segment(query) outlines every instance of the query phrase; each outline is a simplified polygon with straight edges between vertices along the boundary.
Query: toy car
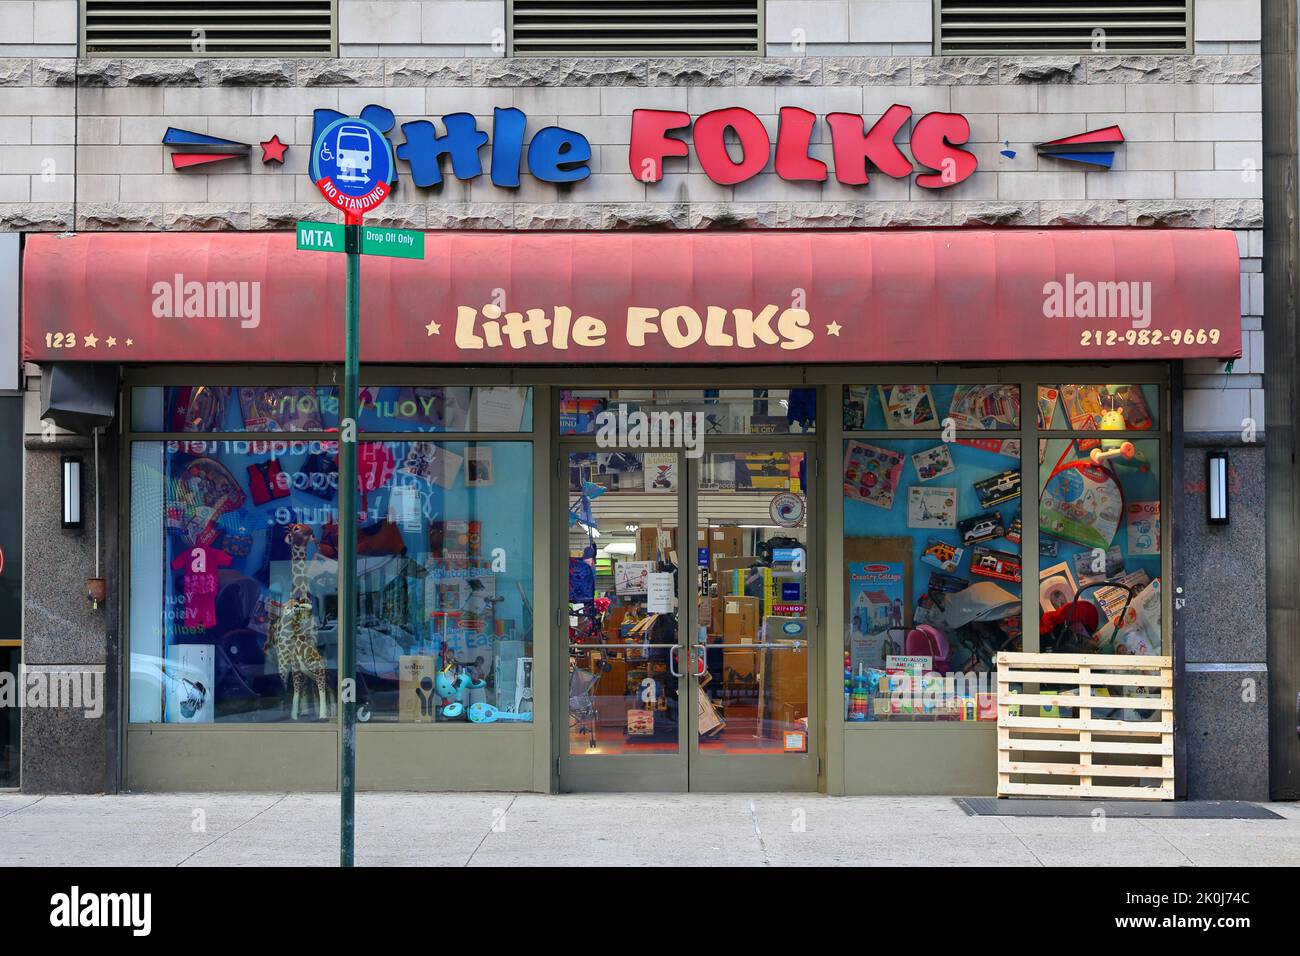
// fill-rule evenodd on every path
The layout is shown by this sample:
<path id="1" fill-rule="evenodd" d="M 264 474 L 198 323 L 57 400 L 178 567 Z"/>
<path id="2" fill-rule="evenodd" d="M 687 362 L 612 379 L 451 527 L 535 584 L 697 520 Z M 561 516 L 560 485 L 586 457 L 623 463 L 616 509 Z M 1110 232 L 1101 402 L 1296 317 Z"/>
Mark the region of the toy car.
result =
<path id="1" fill-rule="evenodd" d="M 1003 530 L 1000 516 L 995 512 L 985 512 L 960 522 L 958 527 L 962 537 L 962 544 L 968 545 L 1002 536 Z"/>
<path id="2" fill-rule="evenodd" d="M 1022 578 L 1021 564 L 1018 556 L 985 548 L 976 548 L 972 554 L 971 573 L 977 575 L 1020 584 Z"/>
<path id="3" fill-rule="evenodd" d="M 922 561 L 945 572 L 952 572 L 957 569 L 964 553 L 964 549 L 943 541 L 932 538 L 927 543 L 926 547 L 921 556 Z"/>
<path id="4" fill-rule="evenodd" d="M 1021 481 L 1019 472 L 1015 470 L 1009 470 L 974 483 L 974 488 L 983 506 L 987 508 L 1019 497 Z"/>

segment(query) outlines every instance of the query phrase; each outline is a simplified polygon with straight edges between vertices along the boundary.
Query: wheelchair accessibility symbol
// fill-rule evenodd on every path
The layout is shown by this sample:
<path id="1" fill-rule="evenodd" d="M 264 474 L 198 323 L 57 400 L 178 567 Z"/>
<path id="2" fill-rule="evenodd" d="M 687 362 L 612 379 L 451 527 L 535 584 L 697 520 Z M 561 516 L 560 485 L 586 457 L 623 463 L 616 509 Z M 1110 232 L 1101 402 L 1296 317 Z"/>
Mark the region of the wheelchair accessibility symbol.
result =
<path id="1" fill-rule="evenodd" d="M 310 171 L 312 178 L 327 200 L 346 214 L 349 220 L 359 220 L 361 216 L 377 207 L 390 194 L 395 164 L 391 146 L 386 137 L 371 123 L 357 118 L 344 118 L 335 121 L 324 128 L 313 146 Z"/>

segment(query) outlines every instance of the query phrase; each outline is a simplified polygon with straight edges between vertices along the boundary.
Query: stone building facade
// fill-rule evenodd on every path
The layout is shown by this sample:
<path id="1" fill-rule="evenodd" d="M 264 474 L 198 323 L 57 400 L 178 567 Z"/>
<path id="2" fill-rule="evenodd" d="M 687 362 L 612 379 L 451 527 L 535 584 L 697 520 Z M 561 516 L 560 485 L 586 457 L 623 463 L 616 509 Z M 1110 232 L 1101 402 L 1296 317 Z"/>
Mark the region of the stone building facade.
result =
<path id="1" fill-rule="evenodd" d="M 515 107 L 527 113 L 529 134 L 549 124 L 577 130 L 592 143 L 591 177 L 570 186 L 525 179 L 515 191 L 495 187 L 487 175 L 421 190 L 404 178 L 374 222 L 422 230 L 791 230 L 1063 227 L 1225 229 L 1238 237 L 1243 356 L 1231 365 L 1203 358 L 1178 365 L 1186 482 L 1173 491 L 1190 517 L 1204 511 L 1204 457 L 1211 448 L 1232 448 L 1233 523 L 1221 529 L 1188 519 L 1181 548 L 1185 593 L 1180 595 L 1188 702 L 1188 795 L 1267 798 L 1267 695 L 1264 608 L 1262 165 L 1259 5 L 1248 0 L 1196 0 L 1192 49 L 1186 54 L 937 55 L 931 0 L 768 0 L 764 18 L 766 55 L 757 57 L 587 58 L 511 57 L 504 0 L 338 0 L 336 58 L 79 58 L 78 4 L 72 0 L 9 0 L 0 8 L 0 229 L 17 233 L 279 231 L 321 214 L 320 197 L 305 172 L 315 109 L 355 114 L 370 103 L 385 106 L 402 122 L 468 111 L 490 132 L 494 108 Z M 629 174 L 629 116 L 639 108 L 702 112 L 739 106 L 759 115 L 775 141 L 780 107 L 878 116 L 894 103 L 967 116 L 979 169 L 959 186 L 927 191 L 911 180 L 874 176 L 866 187 L 785 181 L 771 168 L 735 187 L 719 185 L 702 173 L 695 155 L 669 161 L 662 181 L 647 183 Z M 119 630 L 79 597 L 95 543 L 92 527 L 73 537 L 48 528 L 60 449 L 88 446 L 84 437 L 41 435 L 37 366 L 27 366 L 25 657 L 28 667 L 90 666 L 114 675 Z M 98 721 L 75 721 L 34 713 L 26 716 L 24 787 L 33 791 L 116 788 L 120 713 L 110 706 Z M 253 145 L 251 158 L 184 172 L 173 169 L 162 137 L 171 126 Z M 1125 138 L 1110 170 L 1080 168 L 1036 153 L 1038 143 L 1114 124 Z M 289 147 L 283 166 L 260 162 L 256 145 L 275 135 Z M 817 122 L 810 155 L 834 166 L 824 121 Z M 1248 706 L 1240 703 L 1249 682 L 1259 685 Z M 116 534 L 116 517 L 107 515 L 103 538 Z M 105 491 L 117 482 L 106 454 Z"/>

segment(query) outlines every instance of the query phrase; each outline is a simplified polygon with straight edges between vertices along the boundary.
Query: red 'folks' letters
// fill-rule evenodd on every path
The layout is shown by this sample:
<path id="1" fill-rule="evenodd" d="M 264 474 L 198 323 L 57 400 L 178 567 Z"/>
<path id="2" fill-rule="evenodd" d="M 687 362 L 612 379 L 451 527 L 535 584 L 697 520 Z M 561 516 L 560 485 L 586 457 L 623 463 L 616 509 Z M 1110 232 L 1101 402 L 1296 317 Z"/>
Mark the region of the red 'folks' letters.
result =
<path id="1" fill-rule="evenodd" d="M 894 104 L 868 128 L 862 115 L 834 112 L 825 117 L 830 130 L 836 180 L 845 185 L 866 185 L 871 169 L 897 179 L 912 175 L 914 164 L 894 140 L 912 115 L 911 107 Z M 732 107 L 706 112 L 693 123 L 693 144 L 701 169 L 711 180 L 723 185 L 734 185 L 752 178 L 765 168 L 773 150 L 761 119 L 748 109 Z M 916 183 L 925 188 L 945 188 L 968 179 L 977 169 L 976 155 L 959 147 L 968 141 L 971 127 L 962 114 L 931 111 L 914 121 L 909 146 L 916 162 L 930 171 L 918 174 Z M 645 182 L 661 181 L 665 158 L 687 156 L 690 148 L 684 140 L 669 135 L 670 131 L 691 129 L 691 117 L 686 111 L 641 109 L 633 111 L 628 162 L 633 175 Z M 827 165 L 809 154 L 817 115 L 801 108 L 782 107 L 780 113 L 774 165 L 777 174 L 785 180 L 825 182 L 828 177 Z M 738 159 L 727 150 L 726 140 L 729 129 L 739 142 Z"/>

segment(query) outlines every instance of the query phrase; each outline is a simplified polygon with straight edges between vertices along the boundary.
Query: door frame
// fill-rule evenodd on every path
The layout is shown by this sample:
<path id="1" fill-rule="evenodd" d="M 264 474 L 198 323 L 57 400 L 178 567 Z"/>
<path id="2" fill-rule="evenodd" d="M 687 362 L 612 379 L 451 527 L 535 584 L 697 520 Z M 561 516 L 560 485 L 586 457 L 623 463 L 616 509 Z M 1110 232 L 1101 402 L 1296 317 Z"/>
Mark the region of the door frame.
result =
<path id="1" fill-rule="evenodd" d="M 556 386 L 548 403 L 553 412 L 550 427 L 554 487 L 549 509 L 553 560 L 550 586 L 556 608 L 549 645 L 556 662 L 553 672 L 555 783 L 558 792 L 705 792 L 816 791 L 821 788 L 828 716 L 823 678 L 827 668 L 824 604 L 826 576 L 820 572 L 827 531 L 821 510 L 826 499 L 823 468 L 825 428 L 811 434 L 743 434 L 710 436 L 707 450 L 800 451 L 807 455 L 806 524 L 808 615 L 808 744 L 806 753 L 761 755 L 711 754 L 699 748 L 696 707 L 684 705 L 696 694 L 693 651 L 697 625 L 698 566 L 694 559 L 679 563 L 678 652 L 683 677 L 679 686 L 679 750 L 673 754 L 614 755 L 583 757 L 569 755 L 568 684 L 568 454 L 596 449 L 594 436 L 559 436 L 559 398 Z M 679 541 L 679 554 L 693 554 L 698 522 L 698 500 L 693 493 L 698 480 L 700 459 L 686 458 L 682 449 L 675 449 L 679 459 L 678 530 L 692 546 L 688 552 Z M 728 388 L 816 388 L 817 421 L 825 420 L 826 388 L 795 380 L 775 383 L 727 382 Z M 671 381 L 655 382 L 641 388 L 692 387 Z M 643 454 L 647 449 L 620 449 Z"/>
<path id="2" fill-rule="evenodd" d="M 569 662 L 568 615 L 569 510 L 568 456 L 574 452 L 623 451 L 642 455 L 647 449 L 597 446 L 594 435 L 561 437 L 555 444 L 555 492 L 552 498 L 554 572 L 551 586 L 557 610 L 555 624 L 551 634 L 551 652 L 556 660 L 557 690 L 555 694 L 553 721 L 556 728 L 556 760 L 559 792 L 685 792 L 689 790 L 688 741 L 690 708 L 684 706 L 684 690 L 690 686 L 686 673 L 689 650 L 686 603 L 680 595 L 687 589 L 679 568 L 677 620 L 677 662 L 683 675 L 678 682 L 678 746 L 676 752 L 608 755 L 575 755 L 570 753 L 568 691 Z M 672 449 L 678 460 L 679 485 L 676 496 L 679 529 L 686 527 L 686 496 L 681 492 L 686 460 L 682 449 Z M 666 453 L 668 449 L 653 449 L 658 453 Z"/>
<path id="3" fill-rule="evenodd" d="M 801 754 L 714 754 L 700 749 L 697 722 L 697 708 L 689 707 L 687 763 L 689 790 L 699 792 L 752 792 L 775 791 L 812 792 L 818 789 L 824 735 L 825 705 L 821 684 L 826 648 L 821 632 L 822 576 L 819 572 L 823 530 L 818 515 L 822 498 L 819 435 L 760 435 L 741 434 L 711 437 L 708 451 L 803 451 L 808 464 L 805 497 L 805 549 L 807 553 L 807 681 L 808 734 L 806 751 Z M 697 628 L 698 563 L 691 561 L 687 590 L 690 596 L 687 634 L 694 636 Z M 698 496 L 687 493 L 688 530 L 695 533 L 699 529 Z M 697 486 L 700 459 L 689 459 L 684 484 L 691 493 Z M 695 677 L 687 678 L 692 698 L 695 692 Z"/>

